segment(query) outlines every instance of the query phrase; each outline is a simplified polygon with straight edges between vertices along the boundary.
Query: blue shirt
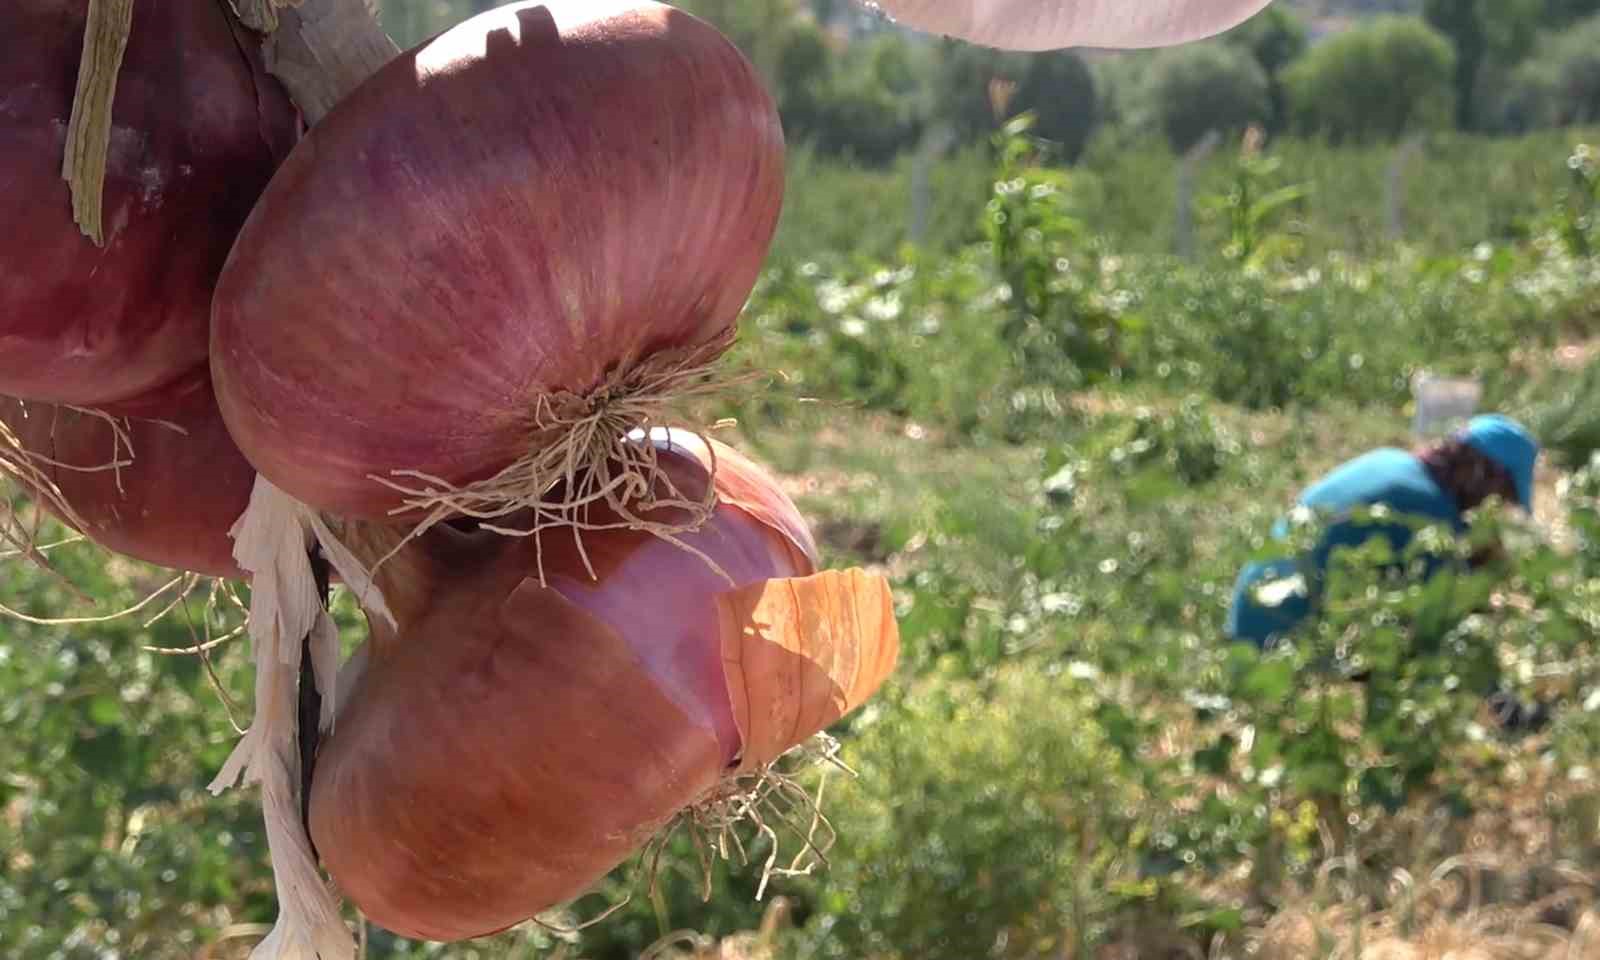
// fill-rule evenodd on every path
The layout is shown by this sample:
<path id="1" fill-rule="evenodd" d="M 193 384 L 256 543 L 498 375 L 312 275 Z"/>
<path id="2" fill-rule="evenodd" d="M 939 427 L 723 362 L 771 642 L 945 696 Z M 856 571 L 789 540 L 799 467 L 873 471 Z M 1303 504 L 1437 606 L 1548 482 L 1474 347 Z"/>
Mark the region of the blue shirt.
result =
<path id="1" fill-rule="evenodd" d="M 1383 536 L 1398 555 L 1412 540 L 1413 528 L 1398 517 L 1388 522 L 1354 518 L 1351 512 L 1382 505 L 1414 522 L 1447 522 L 1459 531 L 1466 527 L 1454 496 L 1439 486 L 1416 456 L 1398 448 L 1380 448 L 1342 464 L 1303 492 L 1298 503 L 1317 512 L 1328 524 L 1314 549 L 1304 558 L 1288 558 L 1246 565 L 1236 582 L 1226 629 L 1230 638 L 1266 646 L 1273 637 L 1294 628 L 1312 612 L 1317 585 L 1335 548 L 1358 547 L 1376 536 Z M 1258 602 L 1252 591 L 1263 584 L 1300 573 L 1306 578 L 1305 590 L 1289 594 L 1276 604 Z M 1286 539 L 1289 528 L 1287 517 L 1274 526 L 1273 536 Z"/>

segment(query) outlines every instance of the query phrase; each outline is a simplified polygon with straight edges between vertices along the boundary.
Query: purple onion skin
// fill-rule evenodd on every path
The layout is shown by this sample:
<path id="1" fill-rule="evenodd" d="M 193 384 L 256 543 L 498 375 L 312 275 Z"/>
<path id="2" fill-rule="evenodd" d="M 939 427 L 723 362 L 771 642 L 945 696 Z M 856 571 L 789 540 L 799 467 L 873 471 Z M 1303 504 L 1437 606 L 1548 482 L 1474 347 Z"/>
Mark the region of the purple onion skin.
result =
<path id="1" fill-rule="evenodd" d="M 178 405 L 148 412 L 153 419 L 128 417 L 124 422 L 132 443 L 132 462 L 118 471 L 92 469 L 130 455 L 105 419 L 56 405 L 0 397 L 0 417 L 29 452 L 55 462 L 41 465 L 85 525 L 79 532 L 112 552 L 157 565 L 217 577 L 243 578 L 232 556 L 231 526 L 247 506 L 256 474 L 232 441 L 204 382 Z"/>
<path id="2" fill-rule="evenodd" d="M 664 4 L 557 0 L 506 6 L 472 18 L 388 64 L 324 117 L 285 162 L 243 228 L 218 287 L 213 309 L 212 368 L 223 413 L 246 455 L 271 482 L 314 507 L 345 516 L 380 519 L 401 500 L 368 476 L 415 468 L 459 485 L 488 476 L 529 452 L 538 403 L 556 389 L 588 392 L 608 374 L 664 349 L 714 343 L 729 335 L 760 270 L 781 210 L 784 142 L 775 106 L 750 63 L 712 27 Z"/>
<path id="3" fill-rule="evenodd" d="M 258 38 L 234 23 L 221 0 L 143 0 L 134 4 L 132 29 L 117 83 L 103 200 L 104 248 L 95 245 L 74 222 L 68 186 L 60 175 L 82 47 L 88 0 L 9 0 L 0 7 L 0 221 L 6 228 L 0 244 L 0 394 L 100 408 L 149 394 L 188 377 L 207 363 L 209 304 L 216 277 L 251 206 L 298 134 L 298 116 L 281 87 L 260 67 Z"/>

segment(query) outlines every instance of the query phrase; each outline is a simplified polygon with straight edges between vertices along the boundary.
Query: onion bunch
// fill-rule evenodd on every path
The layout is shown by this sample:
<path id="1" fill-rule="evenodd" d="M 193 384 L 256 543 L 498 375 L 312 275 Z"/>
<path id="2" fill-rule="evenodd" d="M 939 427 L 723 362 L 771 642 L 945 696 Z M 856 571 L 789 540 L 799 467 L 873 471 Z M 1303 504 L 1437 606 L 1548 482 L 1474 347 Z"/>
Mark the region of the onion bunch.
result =
<path id="1" fill-rule="evenodd" d="M 683 496 L 656 446 L 624 439 L 676 401 L 705 390 L 710 364 L 727 348 L 776 226 L 783 188 L 783 139 L 774 105 L 750 63 L 710 25 L 661 3 L 559 1 L 510 5 L 468 20 L 384 66 L 322 117 L 279 169 L 240 232 L 212 298 L 211 371 L 228 429 L 260 475 L 238 526 L 235 558 L 254 577 L 250 626 L 258 665 L 256 718 L 212 787 L 260 782 L 283 910 L 267 951 L 336 949 L 337 906 L 317 883 L 315 863 L 293 806 L 296 726 L 292 685 L 307 634 L 313 659 L 336 657 L 331 621 L 319 606 L 305 551 L 317 545 L 367 608 L 374 632 L 372 678 L 381 677 L 383 636 L 426 650 L 429 633 L 471 631 L 472 620 L 410 622 L 417 598 L 450 593 L 449 582 L 369 580 L 372 569 L 414 569 L 402 547 L 450 537 L 440 521 L 476 517 L 501 550 L 528 543 L 542 558 L 556 539 L 578 537 L 582 555 L 626 526 L 708 577 L 717 552 L 679 549 L 717 513 L 714 485 Z M 612 862 L 627 850 L 590 831 L 591 863 Z M 315 673 L 326 706 L 340 693 L 320 664 Z M 374 699 L 401 677 L 363 683 Z M 406 536 L 368 535 L 393 521 Z M 376 540 L 392 544 L 380 555 L 363 548 Z M 536 534 L 499 543 L 505 533 Z"/>

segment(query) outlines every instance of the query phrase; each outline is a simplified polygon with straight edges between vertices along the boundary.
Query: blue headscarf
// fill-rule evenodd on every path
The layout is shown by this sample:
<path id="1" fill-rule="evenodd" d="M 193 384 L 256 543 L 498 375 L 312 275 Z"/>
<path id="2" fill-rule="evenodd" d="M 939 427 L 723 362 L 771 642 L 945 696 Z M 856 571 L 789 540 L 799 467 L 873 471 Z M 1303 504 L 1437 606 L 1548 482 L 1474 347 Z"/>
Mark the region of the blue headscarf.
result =
<path id="1" fill-rule="evenodd" d="M 1538 443 L 1524 427 L 1507 417 L 1497 414 L 1485 414 L 1473 418 L 1462 431 L 1460 439 L 1504 468 L 1511 476 L 1519 502 L 1525 511 L 1532 511 L 1533 480 L 1534 468 L 1539 452 Z"/>

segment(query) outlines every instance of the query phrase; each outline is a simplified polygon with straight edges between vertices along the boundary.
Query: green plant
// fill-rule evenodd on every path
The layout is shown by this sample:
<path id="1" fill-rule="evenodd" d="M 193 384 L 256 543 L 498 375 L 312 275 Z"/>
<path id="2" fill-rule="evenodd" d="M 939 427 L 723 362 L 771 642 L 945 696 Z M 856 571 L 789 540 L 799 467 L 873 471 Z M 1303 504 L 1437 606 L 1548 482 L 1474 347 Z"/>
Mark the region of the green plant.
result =
<path id="1" fill-rule="evenodd" d="M 1586 144 L 1579 144 L 1566 163 L 1571 178 L 1559 200 L 1559 233 L 1569 253 L 1574 257 L 1588 257 L 1600 250 L 1600 192 L 1600 157 L 1594 148 Z"/>
<path id="2" fill-rule="evenodd" d="M 1160 410 L 1147 406 L 1138 407 L 1127 421 L 1101 434 L 1096 445 L 1109 476 L 1123 479 L 1152 466 L 1169 474 L 1185 488 L 1193 489 L 1212 481 L 1223 471 L 1228 458 L 1239 453 L 1239 444 L 1229 428 L 1208 412 L 1201 396 L 1191 395 L 1182 400 L 1174 410 Z"/>
<path id="3" fill-rule="evenodd" d="M 1072 213 L 1073 173 L 1046 163 L 1050 145 L 1030 135 L 1035 117 L 1025 113 L 1007 123 L 995 139 L 998 158 L 993 194 L 986 209 L 984 227 L 998 273 L 1007 286 L 1011 313 L 998 333 L 1012 347 L 1022 368 L 1049 376 L 1069 365 L 1082 383 L 1092 383 L 1108 374 L 1117 364 L 1119 327 L 1116 317 L 1096 303 L 1091 295 L 1096 281 L 1096 260 L 1087 246 L 1085 225 Z"/>
<path id="4" fill-rule="evenodd" d="M 1557 464 L 1574 469 L 1585 466 L 1594 452 L 1600 449 L 1600 362 L 1591 362 L 1574 374 L 1555 377 L 1541 391 L 1544 395 L 1536 403 L 1530 421 L 1544 448 Z"/>
<path id="5" fill-rule="evenodd" d="M 1258 268 L 1268 262 L 1293 259 L 1300 249 L 1299 236 L 1280 229 L 1278 222 L 1284 212 L 1296 206 L 1311 193 L 1307 184 L 1290 184 L 1273 187 L 1272 182 L 1282 166 L 1281 158 L 1264 154 L 1261 149 L 1262 135 L 1259 128 L 1251 128 L 1245 136 L 1228 191 L 1203 198 L 1202 205 L 1225 222 L 1227 242 L 1222 251 L 1224 258 L 1238 261 L 1247 269 Z"/>

